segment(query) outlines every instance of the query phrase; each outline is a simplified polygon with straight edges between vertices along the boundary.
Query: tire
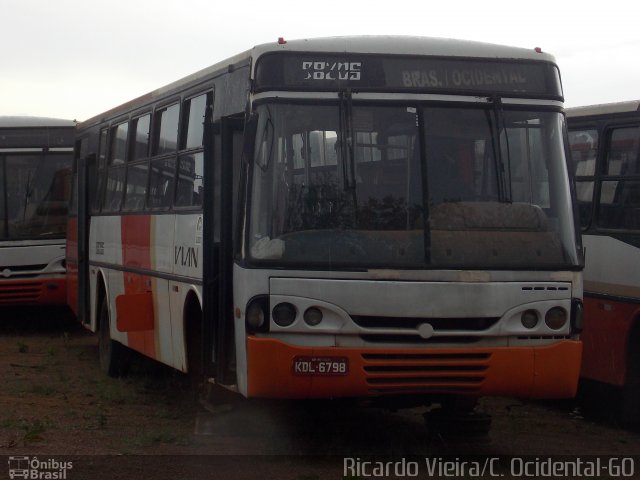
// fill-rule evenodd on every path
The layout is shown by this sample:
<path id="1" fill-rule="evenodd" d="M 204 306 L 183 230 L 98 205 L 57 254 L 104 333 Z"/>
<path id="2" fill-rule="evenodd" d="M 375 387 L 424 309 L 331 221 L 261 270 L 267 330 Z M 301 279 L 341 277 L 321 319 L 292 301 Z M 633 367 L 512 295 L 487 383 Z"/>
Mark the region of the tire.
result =
<path id="1" fill-rule="evenodd" d="M 628 352 L 627 357 L 626 374 L 625 383 L 621 390 L 621 407 L 620 411 L 622 424 L 626 428 L 637 430 L 640 428 L 640 350 L 637 345 L 640 338 L 640 329 L 636 320 L 629 336 L 627 347 Z"/>
<path id="2" fill-rule="evenodd" d="M 197 305 L 191 304 L 187 311 L 185 328 L 186 346 L 187 374 L 191 387 L 196 390 L 200 389 L 204 381 L 204 374 L 202 348 L 202 344 L 201 309 Z"/>
<path id="3" fill-rule="evenodd" d="M 102 301 L 99 313 L 99 360 L 101 370 L 111 377 L 120 377 L 127 373 L 130 363 L 130 357 L 128 349 L 119 342 L 112 340 L 110 336 L 110 316 L 106 298 Z"/>
<path id="4" fill-rule="evenodd" d="M 638 430 L 640 426 L 640 389 L 638 385 L 625 385 L 622 389 L 622 397 L 621 420 L 624 427 L 633 430 Z"/>

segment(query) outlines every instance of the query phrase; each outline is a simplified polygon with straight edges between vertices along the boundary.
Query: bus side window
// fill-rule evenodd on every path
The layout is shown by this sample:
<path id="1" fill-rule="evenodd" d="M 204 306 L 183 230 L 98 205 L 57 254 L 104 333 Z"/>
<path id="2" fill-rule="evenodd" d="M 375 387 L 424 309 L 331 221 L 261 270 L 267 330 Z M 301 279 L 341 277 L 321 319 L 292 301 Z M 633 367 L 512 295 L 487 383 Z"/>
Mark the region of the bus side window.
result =
<path id="1" fill-rule="evenodd" d="M 132 130 L 129 154 L 129 161 L 127 169 L 127 183 L 125 197 L 124 209 L 128 211 L 140 211 L 144 209 L 147 190 L 149 140 L 151 115 L 147 114 L 131 121 Z"/>
<path id="2" fill-rule="evenodd" d="M 92 213 L 99 213 L 102 207 L 103 199 L 104 186 L 106 182 L 106 162 L 108 129 L 104 128 L 100 130 L 99 139 L 97 163 L 95 161 L 88 166 L 89 170 L 88 172 L 89 178 L 88 186 L 89 196 L 89 203 Z"/>
<path id="3" fill-rule="evenodd" d="M 177 148 L 179 116 L 180 104 L 175 104 L 156 112 L 155 117 L 153 149 L 153 156 L 175 152 Z"/>
<path id="4" fill-rule="evenodd" d="M 606 156 L 605 174 L 616 178 L 603 180 L 601 186 L 599 212 L 599 226 L 606 228 L 636 230 L 640 229 L 640 188 L 638 155 L 640 151 L 640 127 L 629 127 L 617 128 L 611 131 Z"/>
<path id="5" fill-rule="evenodd" d="M 587 228 L 591 221 L 591 216 L 595 181 L 594 177 L 596 170 L 596 160 L 598 145 L 598 130 L 594 128 L 587 128 L 585 129 L 573 130 L 569 132 L 569 141 L 572 161 L 576 182 L 576 195 L 578 206 L 580 224 L 582 228 Z"/>
<path id="6" fill-rule="evenodd" d="M 119 211 L 121 204 L 124 190 L 125 170 L 128 131 L 129 127 L 128 121 L 114 126 L 111 130 L 109 156 L 107 180 L 104 205 L 103 206 L 104 211 L 112 212 Z"/>
<path id="7" fill-rule="evenodd" d="M 151 208 L 168 208 L 171 206 L 174 187 L 176 160 L 174 156 L 152 160 L 150 166 L 149 195 L 148 206 Z"/>
<path id="8" fill-rule="evenodd" d="M 178 171 L 178 182 L 177 189 L 176 206 L 202 206 L 204 153 L 200 152 L 191 154 L 181 155 L 179 160 Z"/>
<path id="9" fill-rule="evenodd" d="M 154 209 L 160 208 L 165 209 L 171 207 L 173 200 L 176 170 L 176 153 L 178 145 L 178 133 L 180 104 L 177 103 L 156 111 L 154 118 L 152 155 L 157 156 L 164 155 L 160 158 L 151 158 L 149 174 L 149 188 L 148 207 Z"/>
<path id="10" fill-rule="evenodd" d="M 620 175 L 627 176 L 640 174 L 638 170 L 638 156 L 640 136 L 640 127 L 626 127 L 614 129 L 611 133 L 606 158 L 606 175 Z"/>
<path id="11" fill-rule="evenodd" d="M 183 122 L 181 146 L 181 150 L 189 150 L 189 154 L 180 154 L 178 166 L 178 178 L 176 200 L 176 207 L 202 206 L 203 186 L 203 167 L 204 157 L 203 148 L 204 124 L 206 116 L 212 105 L 212 91 L 186 100 L 183 105 Z"/>

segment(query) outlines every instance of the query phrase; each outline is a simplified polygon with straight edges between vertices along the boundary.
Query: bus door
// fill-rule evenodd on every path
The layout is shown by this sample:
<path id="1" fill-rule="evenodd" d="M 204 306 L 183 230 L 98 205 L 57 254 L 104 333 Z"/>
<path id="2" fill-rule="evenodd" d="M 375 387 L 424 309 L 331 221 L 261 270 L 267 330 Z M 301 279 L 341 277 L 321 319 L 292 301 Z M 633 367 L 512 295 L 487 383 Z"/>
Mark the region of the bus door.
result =
<path id="1" fill-rule="evenodd" d="M 205 350 L 205 359 L 210 359 L 210 363 L 205 366 L 207 373 L 214 376 L 219 385 L 232 385 L 236 383 L 233 296 L 233 252 L 234 232 L 236 227 L 237 197 L 243 145 L 243 118 L 239 117 L 225 117 L 208 125 L 205 134 L 203 229 L 203 243 L 206 247 L 203 252 L 203 346 Z"/>
<path id="2" fill-rule="evenodd" d="M 90 283 L 89 274 L 89 202 L 90 172 L 95 168 L 96 154 L 87 154 L 87 139 L 83 139 L 81 142 L 77 142 L 75 155 L 74 190 L 70 211 L 75 214 L 76 224 L 68 221 L 67 244 L 67 279 L 68 303 L 81 322 L 88 325 L 91 320 L 89 294 L 89 287 Z"/>

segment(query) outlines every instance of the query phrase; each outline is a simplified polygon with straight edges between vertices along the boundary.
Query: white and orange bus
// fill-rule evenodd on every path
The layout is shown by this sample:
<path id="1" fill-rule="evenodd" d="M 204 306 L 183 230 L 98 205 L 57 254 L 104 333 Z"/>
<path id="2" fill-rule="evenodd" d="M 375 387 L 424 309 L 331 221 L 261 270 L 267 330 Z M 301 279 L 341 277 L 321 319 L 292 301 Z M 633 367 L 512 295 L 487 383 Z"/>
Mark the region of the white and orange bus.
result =
<path id="1" fill-rule="evenodd" d="M 273 42 L 255 48 L 79 124 L 76 151 L 79 201 L 73 210 L 69 259 L 79 288 L 74 307 L 87 327 L 99 333 L 102 368 L 114 375 L 121 371 L 128 347 L 184 372 L 202 373 L 248 397 L 310 398 L 329 397 L 378 397 L 420 401 L 482 395 L 514 395 L 527 398 L 558 398 L 574 396 L 580 366 L 581 252 L 572 205 L 560 76 L 552 56 L 539 51 L 452 40 L 406 37 L 352 37 Z"/>
<path id="2" fill-rule="evenodd" d="M 66 305 L 65 258 L 65 239 L 69 194 L 71 190 L 71 173 L 75 123 L 67 120 L 37 117 L 0 116 L 0 306 L 49 305 Z"/>
<path id="3" fill-rule="evenodd" d="M 640 132 L 640 101 L 633 101 L 567 109 L 570 142 L 576 178 L 577 196 L 586 255 L 584 276 L 585 320 L 583 339 L 584 353 L 582 372 L 586 392 L 606 391 L 621 400 L 619 411 L 627 424 L 640 425 Z"/>

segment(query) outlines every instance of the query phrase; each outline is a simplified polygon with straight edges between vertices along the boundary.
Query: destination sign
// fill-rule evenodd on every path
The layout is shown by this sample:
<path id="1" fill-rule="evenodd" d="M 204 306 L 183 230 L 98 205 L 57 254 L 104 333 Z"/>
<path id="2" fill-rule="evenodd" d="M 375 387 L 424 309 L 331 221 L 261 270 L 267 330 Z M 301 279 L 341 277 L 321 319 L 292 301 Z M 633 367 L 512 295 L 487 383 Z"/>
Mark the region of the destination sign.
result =
<path id="1" fill-rule="evenodd" d="M 430 93 L 439 92 L 482 94 L 512 94 L 562 98 L 561 86 L 558 69 L 551 63 L 512 60 L 476 59 L 458 59 L 434 57 L 416 57 L 349 54 L 345 55 L 293 53 L 289 54 L 267 54 L 259 59 L 256 68 L 256 91 L 289 89 L 296 90 L 309 89 L 322 91 L 349 88 L 355 91 L 409 91 Z"/>

